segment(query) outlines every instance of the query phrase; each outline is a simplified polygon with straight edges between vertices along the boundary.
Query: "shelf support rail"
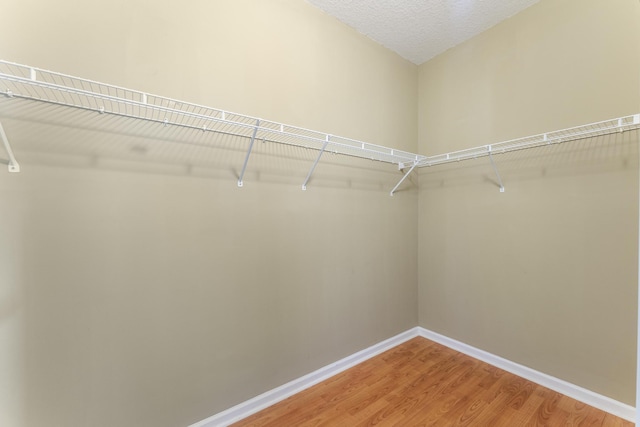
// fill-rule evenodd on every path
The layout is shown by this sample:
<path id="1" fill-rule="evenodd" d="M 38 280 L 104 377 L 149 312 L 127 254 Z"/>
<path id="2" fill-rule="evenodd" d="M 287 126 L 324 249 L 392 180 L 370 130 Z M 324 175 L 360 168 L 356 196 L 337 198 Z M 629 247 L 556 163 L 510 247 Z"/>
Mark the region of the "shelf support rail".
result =
<path id="1" fill-rule="evenodd" d="M 16 173 L 16 172 L 20 172 L 20 167 L 14 156 L 12 149 L 3 127 L 0 121 L 0 139 L 1 137 L 6 152 L 9 158 L 8 167 L 8 171 Z"/>
<path id="2" fill-rule="evenodd" d="M 492 147 L 493 146 L 489 145 L 487 146 L 488 150 L 488 155 L 490 162 L 498 181 L 500 187 L 500 191 L 501 193 L 505 191 L 505 189 L 500 175 L 493 159 L 492 152 Z"/>
<path id="3" fill-rule="evenodd" d="M 403 177 L 401 179 L 391 191 L 389 196 L 393 196 L 396 191 L 399 187 L 404 181 L 411 173 L 416 167 L 419 163 L 416 161 L 409 170 L 409 171 L 405 173 Z M 401 170 L 403 165 L 400 165 Z"/>
<path id="4" fill-rule="evenodd" d="M 238 181 L 238 187 L 243 187 L 243 179 L 249 159 L 255 140 L 256 135 L 260 125 L 260 120 L 258 119 L 257 118 L 256 122 L 250 142 L 250 143 L 245 159 L 240 175 Z"/>
<path id="5" fill-rule="evenodd" d="M 331 135 L 326 135 L 325 141 L 321 149 L 304 182 L 302 185 L 302 191 L 306 191 L 307 187 L 306 187 L 308 182 L 310 179 L 315 169 L 318 164 L 321 157 L 325 151 L 326 148 L 330 140 Z"/>

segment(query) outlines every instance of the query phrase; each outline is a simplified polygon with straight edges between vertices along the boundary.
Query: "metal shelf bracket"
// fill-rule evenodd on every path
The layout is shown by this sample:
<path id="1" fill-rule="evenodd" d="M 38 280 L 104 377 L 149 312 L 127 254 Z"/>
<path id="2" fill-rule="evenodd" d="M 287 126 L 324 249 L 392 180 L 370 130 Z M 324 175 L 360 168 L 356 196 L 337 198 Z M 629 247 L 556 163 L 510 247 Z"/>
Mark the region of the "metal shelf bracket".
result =
<path id="1" fill-rule="evenodd" d="M 493 159 L 492 152 L 492 148 L 490 144 L 489 146 L 487 146 L 488 150 L 488 154 L 491 165 L 496 175 L 500 187 L 500 191 L 502 194 L 505 190 L 502 180 L 497 168 Z"/>
<path id="2" fill-rule="evenodd" d="M 243 187 L 243 179 L 249 159 L 255 140 L 256 135 L 260 125 L 260 120 L 258 119 L 257 118 L 256 122 L 250 142 L 250 143 L 245 159 L 240 175 L 238 181 L 238 187 Z"/>
<path id="3" fill-rule="evenodd" d="M 327 146 L 330 141 L 330 139 L 331 135 L 326 135 L 325 141 L 321 149 L 304 182 L 302 185 L 302 191 L 306 191 L 307 187 L 306 189 L 307 184 L 311 177 L 323 153 L 324 153 Z"/>
<path id="4" fill-rule="evenodd" d="M 392 197 L 398 188 L 411 173 L 416 167 L 418 163 L 416 162 L 414 162 L 414 163 L 407 173 L 406 172 L 399 182 L 396 185 L 391 191 L 390 194 Z"/>
<path id="5" fill-rule="evenodd" d="M 16 173 L 20 171 L 20 166 L 16 160 L 9 142 L 1 122 L 0 123 L 0 139 L 1 137 L 6 152 L 9 158 L 8 167 L 8 171 Z"/>

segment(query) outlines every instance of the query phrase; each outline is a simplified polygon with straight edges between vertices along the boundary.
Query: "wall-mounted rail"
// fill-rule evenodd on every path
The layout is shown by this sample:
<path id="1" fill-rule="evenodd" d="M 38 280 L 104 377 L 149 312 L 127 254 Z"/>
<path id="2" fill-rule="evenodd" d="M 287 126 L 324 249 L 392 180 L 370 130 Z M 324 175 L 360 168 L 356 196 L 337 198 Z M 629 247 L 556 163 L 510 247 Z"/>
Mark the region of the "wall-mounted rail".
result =
<path id="1" fill-rule="evenodd" d="M 379 161 L 396 165 L 400 170 L 409 169 L 391 191 L 391 196 L 415 169 L 488 156 L 492 167 L 498 179 L 501 191 L 505 189 L 493 159 L 495 155 L 520 150 L 534 148 L 640 128 L 640 114 L 633 115 L 502 142 L 431 156 L 426 156 L 320 132 L 190 103 L 180 101 L 37 68 L 0 60 L 0 93 L 10 98 L 16 98 L 140 120 L 148 122 L 246 138 L 250 143 L 237 185 L 241 187 L 254 140 L 258 140 L 313 149 L 319 152 L 302 186 L 305 189 L 320 159 L 325 152 Z M 19 166 L 14 156 L 8 139 L 0 124 L 0 136 L 9 158 L 9 172 L 19 172 Z"/>

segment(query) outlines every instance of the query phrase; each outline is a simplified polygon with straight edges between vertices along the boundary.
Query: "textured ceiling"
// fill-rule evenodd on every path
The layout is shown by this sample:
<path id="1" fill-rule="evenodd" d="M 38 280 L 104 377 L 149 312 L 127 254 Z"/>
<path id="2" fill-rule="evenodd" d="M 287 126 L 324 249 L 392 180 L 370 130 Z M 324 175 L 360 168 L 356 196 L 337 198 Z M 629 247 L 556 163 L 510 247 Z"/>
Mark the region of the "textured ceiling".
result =
<path id="1" fill-rule="evenodd" d="M 396 52 L 403 57 L 416 64 L 421 64 L 450 48 L 458 45 L 539 1 L 540 0 L 307 0 L 307 1 L 382 45 Z"/>

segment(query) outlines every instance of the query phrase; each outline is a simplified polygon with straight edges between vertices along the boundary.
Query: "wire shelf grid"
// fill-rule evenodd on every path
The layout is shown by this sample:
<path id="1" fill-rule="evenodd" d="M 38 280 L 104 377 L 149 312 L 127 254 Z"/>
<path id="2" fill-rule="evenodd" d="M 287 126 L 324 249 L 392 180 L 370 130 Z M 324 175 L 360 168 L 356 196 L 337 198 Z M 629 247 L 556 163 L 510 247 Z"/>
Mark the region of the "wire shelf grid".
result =
<path id="1" fill-rule="evenodd" d="M 332 153 L 394 164 L 400 169 L 409 169 L 398 186 L 415 167 L 426 167 L 526 149 L 631 130 L 640 128 L 640 114 L 633 115 L 560 130 L 432 156 L 425 156 L 338 136 L 182 101 L 32 67 L 0 60 L 0 92 L 9 98 L 13 97 L 99 113 L 141 120 L 151 123 L 238 137 L 253 141 L 271 142 Z M 17 162 L 12 157 L 11 164 L 18 171 Z M 4 145 L 8 148 L 8 142 L 3 138 Z"/>
<path id="2" fill-rule="evenodd" d="M 571 141 L 599 136 L 636 129 L 640 129 L 640 114 L 627 116 L 598 122 L 521 138 L 501 142 L 489 145 L 485 145 L 438 155 L 425 157 L 416 163 L 418 167 L 426 167 L 472 159 L 487 156 L 491 154 L 500 154 L 519 150 L 539 147 Z"/>
<path id="3" fill-rule="evenodd" d="M 175 100 L 159 96 L 9 62 L 0 61 L 0 89 L 5 95 L 98 112 L 102 114 L 109 114 L 128 117 L 168 125 L 251 138 L 255 132 L 255 139 L 265 141 L 291 145 L 394 164 L 401 166 L 409 162 L 415 162 L 424 157 L 411 153 L 365 142 L 334 136 L 324 133 L 195 104 Z"/>

